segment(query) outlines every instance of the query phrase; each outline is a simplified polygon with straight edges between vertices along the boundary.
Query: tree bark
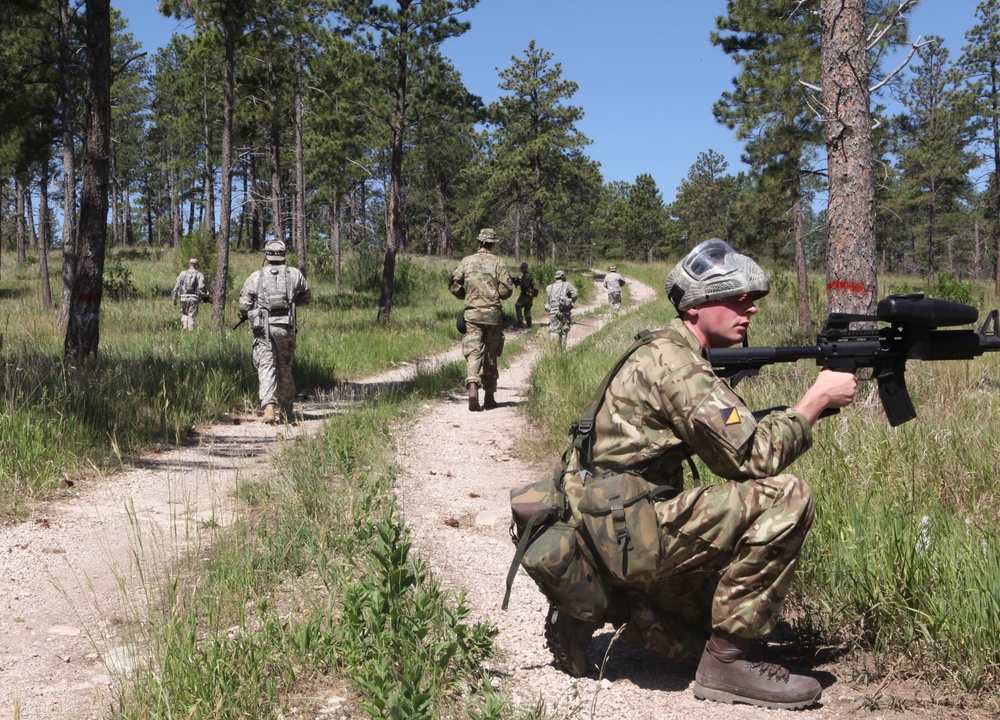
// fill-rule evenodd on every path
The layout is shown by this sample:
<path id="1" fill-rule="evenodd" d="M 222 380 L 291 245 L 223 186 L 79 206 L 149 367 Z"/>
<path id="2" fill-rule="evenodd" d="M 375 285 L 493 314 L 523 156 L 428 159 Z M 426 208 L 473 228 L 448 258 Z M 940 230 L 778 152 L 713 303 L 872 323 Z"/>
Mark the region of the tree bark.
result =
<path id="1" fill-rule="evenodd" d="M 222 175 L 220 225 L 217 241 L 217 258 L 213 291 L 213 305 L 212 326 L 215 331 L 221 332 L 223 328 L 229 269 L 229 243 L 232 209 L 232 158 L 233 100 L 235 53 L 235 30 L 226 27 L 223 34 L 224 38 L 223 97 L 221 151 L 221 171 Z"/>
<path id="2" fill-rule="evenodd" d="M 386 322 L 390 319 L 393 302 L 395 264 L 398 243 L 402 241 L 405 231 L 402 207 L 402 181 L 404 149 L 403 145 L 405 124 L 407 88 L 407 54 L 400 53 L 397 63 L 397 83 L 395 93 L 395 108 L 392 126 L 393 134 L 390 167 L 389 200 L 386 245 L 383 262 L 382 286 L 377 317 L 378 321 Z"/>
<path id="3" fill-rule="evenodd" d="M 340 196 L 335 191 L 330 201 L 330 235 L 332 243 L 332 249 L 334 256 L 334 269 L 335 291 L 339 293 L 342 288 L 341 265 L 341 237 L 339 217 Z"/>
<path id="4" fill-rule="evenodd" d="M 69 0 L 60 0 L 59 6 L 60 20 L 59 56 L 60 68 L 60 112 L 61 116 L 64 199 L 62 241 L 63 252 L 62 271 L 62 286 L 59 319 L 59 328 L 66 328 L 68 324 L 72 294 L 74 290 L 77 259 L 76 214 L 76 192 L 74 130 L 75 126 L 71 64 Z"/>
<path id="5" fill-rule="evenodd" d="M 283 192 L 281 176 L 280 153 L 280 140 L 281 128 L 279 124 L 279 115 L 277 90 L 279 83 L 277 75 L 277 70 L 273 62 L 268 62 L 269 82 L 269 103 L 271 114 L 271 120 L 269 128 L 269 134 L 271 169 L 271 186 L 272 196 L 274 239 L 286 241 L 283 210 Z"/>
<path id="6" fill-rule="evenodd" d="M 48 194 L 49 172 L 49 159 L 47 153 L 41 163 L 39 182 L 38 238 L 40 282 L 43 306 L 50 310 L 53 306 L 53 301 L 49 277 L 48 258 L 48 252 L 51 247 L 51 231 L 49 223 L 49 207 Z"/>
<path id="7" fill-rule="evenodd" d="M 295 241 L 297 252 L 298 269 L 304 274 L 306 273 L 306 223 L 305 200 L 306 193 L 305 182 L 303 135 L 303 99 L 301 78 L 302 74 L 302 65 L 300 52 L 297 48 L 294 62 L 295 78 L 295 97 L 294 101 L 295 113 L 294 125 L 296 190 L 295 199 Z"/>
<path id="8" fill-rule="evenodd" d="M 811 326 L 811 317 L 809 308 L 807 263 L 804 246 L 804 227 L 801 197 L 796 197 L 793 209 L 793 226 L 797 283 L 797 291 L 798 325 L 801 329 L 808 330 Z"/>
<path id="9" fill-rule="evenodd" d="M 15 178 L 15 233 L 16 261 L 19 266 L 23 266 L 26 261 L 26 241 L 25 206 L 26 182 L 22 174 L 19 172 Z"/>
<path id="10" fill-rule="evenodd" d="M 875 201 L 869 83 L 869 61 L 866 48 L 865 17 L 865 0 L 823 0 L 822 77 L 822 92 L 825 117 L 825 136 L 828 158 L 829 197 L 827 214 L 829 225 L 826 274 L 828 311 L 871 314 L 876 310 L 877 274 L 875 262 Z"/>
<path id="11" fill-rule="evenodd" d="M 99 325 L 107 229 L 111 110 L 111 17 L 110 0 L 88 0 L 86 8 L 88 63 L 88 78 L 85 100 L 87 125 L 84 146 L 84 162 L 82 173 L 80 224 L 80 250 L 64 347 L 64 358 L 78 364 L 89 357 L 98 355 Z"/>

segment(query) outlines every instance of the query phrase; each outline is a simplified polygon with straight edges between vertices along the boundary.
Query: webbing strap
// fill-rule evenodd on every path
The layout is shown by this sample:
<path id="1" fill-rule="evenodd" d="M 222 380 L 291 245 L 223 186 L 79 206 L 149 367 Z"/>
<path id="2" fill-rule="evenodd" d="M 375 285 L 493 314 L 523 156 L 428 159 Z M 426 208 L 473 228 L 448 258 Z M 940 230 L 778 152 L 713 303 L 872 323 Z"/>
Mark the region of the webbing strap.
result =
<path id="1" fill-rule="evenodd" d="M 533 538 L 533 532 L 536 526 L 549 517 L 556 517 L 559 513 L 559 508 L 544 508 L 535 512 L 529 519 L 519 539 L 514 557 L 507 575 L 506 584 L 506 589 L 502 605 L 503 610 L 507 609 L 514 579 L 522 558 Z"/>
<path id="2" fill-rule="evenodd" d="M 590 466 L 590 452 L 591 436 L 597 412 L 603 404 L 605 395 L 610 384 L 632 354 L 655 338 L 656 334 L 647 329 L 639 332 L 635 337 L 634 343 L 630 346 L 606 375 L 590 403 L 586 407 L 584 413 L 572 426 L 571 433 L 574 437 L 573 446 L 578 451 L 582 467 Z"/>

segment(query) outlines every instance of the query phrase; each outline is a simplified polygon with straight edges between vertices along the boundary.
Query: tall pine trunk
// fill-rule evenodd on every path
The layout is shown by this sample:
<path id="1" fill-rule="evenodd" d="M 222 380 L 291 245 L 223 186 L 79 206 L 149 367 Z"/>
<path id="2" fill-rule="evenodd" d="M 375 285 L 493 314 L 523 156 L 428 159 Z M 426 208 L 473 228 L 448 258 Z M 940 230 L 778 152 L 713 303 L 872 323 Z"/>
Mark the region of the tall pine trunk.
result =
<path id="1" fill-rule="evenodd" d="M 217 259 L 213 292 L 213 306 L 212 325 L 214 330 L 221 331 L 224 326 L 224 316 L 229 270 L 229 242 L 232 208 L 232 160 L 233 96 L 235 53 L 235 31 L 228 27 L 224 32 L 223 118 L 221 144 L 221 170 L 222 174 L 220 228 L 217 245 Z"/>
<path id="2" fill-rule="evenodd" d="M 869 83 L 869 61 L 866 46 L 865 0 L 822 0 L 822 93 L 825 112 L 825 136 L 828 158 L 829 199 L 827 211 L 829 226 L 826 276 L 828 311 L 873 314 L 877 297 L 877 273 L 875 261 L 875 195 Z"/>
<path id="3" fill-rule="evenodd" d="M 111 111 L 111 15 L 110 0 L 88 0 L 86 7 L 88 78 L 85 94 L 86 128 L 82 174 L 80 220 L 80 249 L 64 346 L 64 358 L 78 363 L 98 353 L 99 339 L 99 325 L 107 231 Z"/>
<path id="4" fill-rule="evenodd" d="M 59 319 L 59 327 L 66 328 L 68 323 L 77 262 L 76 191 L 74 134 L 75 128 L 73 83 L 71 70 L 72 58 L 70 44 L 69 0 L 59 0 L 60 24 L 59 50 L 60 98 L 60 107 L 62 142 L 64 205 L 62 239 L 63 254 L 62 267 L 62 286 Z"/>

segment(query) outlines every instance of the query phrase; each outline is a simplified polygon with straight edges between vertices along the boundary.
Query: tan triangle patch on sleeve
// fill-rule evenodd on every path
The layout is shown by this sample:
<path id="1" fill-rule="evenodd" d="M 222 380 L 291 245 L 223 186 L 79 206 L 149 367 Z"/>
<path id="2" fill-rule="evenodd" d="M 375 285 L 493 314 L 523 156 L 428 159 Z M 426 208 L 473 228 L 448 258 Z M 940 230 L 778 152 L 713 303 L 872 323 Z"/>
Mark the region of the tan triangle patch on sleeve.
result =
<path id="1" fill-rule="evenodd" d="M 722 408 L 721 411 L 724 423 L 726 426 L 739 424 L 742 422 L 737 408 L 733 407 L 729 407 L 727 408 Z"/>

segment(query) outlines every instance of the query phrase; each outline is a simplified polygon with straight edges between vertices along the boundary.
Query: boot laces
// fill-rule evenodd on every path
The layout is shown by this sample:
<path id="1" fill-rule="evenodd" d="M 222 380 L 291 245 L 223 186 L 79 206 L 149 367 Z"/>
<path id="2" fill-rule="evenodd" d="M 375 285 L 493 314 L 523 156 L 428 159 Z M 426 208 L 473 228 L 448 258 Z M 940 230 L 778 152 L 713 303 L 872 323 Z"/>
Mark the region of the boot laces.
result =
<path id="1" fill-rule="evenodd" d="M 790 673 L 786 668 L 779 664 L 770 662 L 748 662 L 745 668 L 749 671 L 756 670 L 759 675 L 764 676 L 766 675 L 768 680 L 772 679 L 776 682 L 782 681 L 786 683 L 789 681 Z"/>

